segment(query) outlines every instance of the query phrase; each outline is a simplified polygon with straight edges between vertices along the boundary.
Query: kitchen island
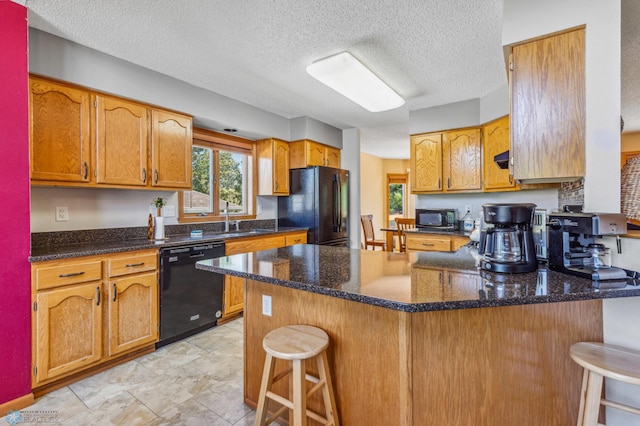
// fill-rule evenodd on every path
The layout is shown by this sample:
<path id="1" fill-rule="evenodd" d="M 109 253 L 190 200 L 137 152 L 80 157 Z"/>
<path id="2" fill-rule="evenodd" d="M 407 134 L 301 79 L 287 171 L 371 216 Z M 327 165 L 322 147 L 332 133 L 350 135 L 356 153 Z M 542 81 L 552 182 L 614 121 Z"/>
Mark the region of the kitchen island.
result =
<path id="1" fill-rule="evenodd" d="M 578 341 L 602 341 L 602 298 L 640 296 L 640 286 L 607 290 L 594 288 L 591 281 L 542 269 L 536 272 L 516 275 L 480 274 L 468 249 L 464 247 L 455 253 L 420 253 L 400 254 L 308 245 L 290 247 L 201 261 L 198 268 L 247 278 L 245 305 L 245 402 L 256 405 L 265 355 L 261 342 L 266 332 L 287 324 L 309 324 L 325 329 L 331 338 L 328 354 L 333 376 L 340 419 L 343 425 L 512 425 L 557 425 L 576 424 L 582 371 L 569 357 L 569 346 Z M 263 314 L 263 295 L 271 296 L 271 316 Z M 277 390 L 286 395 L 286 382 Z M 311 404 L 318 410 L 319 400 Z"/>

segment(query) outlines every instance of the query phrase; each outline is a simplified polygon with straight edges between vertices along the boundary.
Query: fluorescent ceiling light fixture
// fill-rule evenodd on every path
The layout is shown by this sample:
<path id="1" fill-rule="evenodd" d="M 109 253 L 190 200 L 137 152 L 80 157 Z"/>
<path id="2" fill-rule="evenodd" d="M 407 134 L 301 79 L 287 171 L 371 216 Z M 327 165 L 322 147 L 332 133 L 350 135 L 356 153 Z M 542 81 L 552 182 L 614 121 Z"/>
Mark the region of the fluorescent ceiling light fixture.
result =
<path id="1" fill-rule="evenodd" d="M 321 82 L 371 112 L 381 112 L 402 106 L 405 101 L 385 83 L 348 52 L 342 52 L 314 62 L 305 68 L 309 74 Z"/>

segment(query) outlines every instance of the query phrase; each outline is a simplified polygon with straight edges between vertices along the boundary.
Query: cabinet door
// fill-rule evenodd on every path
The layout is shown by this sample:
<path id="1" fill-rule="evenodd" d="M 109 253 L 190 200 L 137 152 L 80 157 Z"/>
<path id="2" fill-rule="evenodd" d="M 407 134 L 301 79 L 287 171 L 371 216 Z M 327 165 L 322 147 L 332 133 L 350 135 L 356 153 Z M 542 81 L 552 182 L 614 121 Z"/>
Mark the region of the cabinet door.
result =
<path id="1" fill-rule="evenodd" d="M 158 335 L 158 286 L 157 273 L 151 273 L 139 274 L 117 279 L 110 280 L 108 291 L 108 355 L 112 356 L 157 341 Z"/>
<path id="2" fill-rule="evenodd" d="M 412 267 L 411 272 L 411 301 L 415 303 L 426 302 L 435 302 L 442 301 L 444 296 L 443 281 L 444 272 L 439 269 L 432 269 L 417 267 Z"/>
<path id="3" fill-rule="evenodd" d="M 482 188 L 481 137 L 480 128 L 464 130 L 445 133 L 443 160 L 444 174 L 446 177 L 446 185 L 445 187 L 447 191 L 465 190 L 478 190 Z"/>
<path id="4" fill-rule="evenodd" d="M 506 116 L 486 124 L 483 128 L 484 141 L 483 145 L 484 151 L 484 190 L 501 190 L 516 189 L 516 183 L 511 174 L 509 169 L 501 169 L 494 161 L 495 156 L 510 149 L 509 126 L 509 116 Z"/>
<path id="5" fill-rule="evenodd" d="M 580 29 L 525 43 L 512 47 L 511 98 L 511 156 L 513 160 L 513 175 L 516 180 L 560 181 L 576 179 L 585 175 L 585 60 L 584 29 Z"/>
<path id="6" fill-rule="evenodd" d="M 102 282 L 98 282 L 76 285 L 48 291 L 37 292 L 36 297 L 37 308 L 34 314 L 35 333 L 33 345 L 34 357 L 34 364 L 37 369 L 33 381 L 34 385 L 49 379 L 61 377 L 96 362 L 101 358 L 102 314 L 101 298 Z"/>
<path id="7" fill-rule="evenodd" d="M 406 233 L 406 250 L 408 251 L 412 250 L 417 251 L 440 251 L 447 252 L 451 251 L 451 238 L 447 236 L 433 235 L 418 235 L 414 233 Z"/>
<path id="8" fill-rule="evenodd" d="M 273 192 L 274 194 L 283 195 L 289 195 L 289 147 L 287 142 L 278 140 L 274 140 L 273 145 Z"/>
<path id="9" fill-rule="evenodd" d="M 325 165 L 325 146 L 319 143 L 308 141 L 306 143 L 306 154 L 307 166 L 321 166 Z"/>
<path id="10" fill-rule="evenodd" d="M 244 298 L 244 289 L 245 279 L 235 276 L 225 275 L 224 296 L 224 312 L 223 317 L 243 310 Z"/>
<path id="11" fill-rule="evenodd" d="M 445 297 L 449 300 L 473 300 L 479 298 L 479 290 L 481 286 L 481 277 L 477 274 L 471 274 L 459 272 L 453 272 L 449 271 L 447 274 L 447 282 L 445 286 Z"/>
<path id="12" fill-rule="evenodd" d="M 341 153 L 339 149 L 327 146 L 326 149 L 326 165 L 329 167 L 340 168 L 341 164 Z"/>
<path id="13" fill-rule="evenodd" d="M 438 134 L 418 135 L 411 137 L 410 148 L 411 146 L 410 157 L 412 188 L 412 192 L 442 191 L 442 134 Z"/>
<path id="14" fill-rule="evenodd" d="M 119 184 L 133 186 L 146 186 L 148 178 L 147 163 L 148 156 L 147 151 L 149 142 L 148 135 L 149 126 L 148 109 L 142 105 L 115 98 L 103 96 L 96 96 L 96 123 L 97 127 L 96 140 L 96 182 L 106 184 Z"/>
<path id="15" fill-rule="evenodd" d="M 192 122 L 190 117 L 165 111 L 152 110 L 152 143 L 151 147 L 152 167 L 151 185 L 155 187 L 182 188 L 191 188 L 191 179 L 192 173 L 191 162 L 192 156 L 191 152 L 192 142 Z"/>
<path id="16" fill-rule="evenodd" d="M 31 76 L 30 81 L 30 152 L 31 180 L 73 182 L 89 182 L 90 154 L 90 96 L 89 92 L 40 79 Z"/>

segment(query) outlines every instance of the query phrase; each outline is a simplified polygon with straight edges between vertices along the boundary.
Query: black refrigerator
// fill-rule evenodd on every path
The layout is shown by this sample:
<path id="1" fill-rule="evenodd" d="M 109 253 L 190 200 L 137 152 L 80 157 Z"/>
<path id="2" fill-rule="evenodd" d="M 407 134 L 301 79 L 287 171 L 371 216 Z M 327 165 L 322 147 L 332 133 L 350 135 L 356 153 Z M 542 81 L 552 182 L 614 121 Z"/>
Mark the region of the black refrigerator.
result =
<path id="1" fill-rule="evenodd" d="M 349 191 L 349 172 L 346 170 L 317 166 L 304 169 L 290 169 L 290 195 L 286 197 L 278 197 L 278 225 L 285 227 L 308 227 L 307 244 L 340 246 L 349 247 L 348 207 Z"/>

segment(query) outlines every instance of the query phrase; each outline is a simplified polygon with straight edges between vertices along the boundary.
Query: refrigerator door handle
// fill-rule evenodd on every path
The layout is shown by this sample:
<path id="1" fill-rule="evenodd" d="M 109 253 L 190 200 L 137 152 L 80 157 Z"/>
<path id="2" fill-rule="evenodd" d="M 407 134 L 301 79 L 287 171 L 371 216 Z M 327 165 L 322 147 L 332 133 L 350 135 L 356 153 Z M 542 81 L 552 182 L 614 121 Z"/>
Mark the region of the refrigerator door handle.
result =
<path id="1" fill-rule="evenodd" d="M 340 211 L 339 202 L 339 193 L 340 187 L 338 177 L 338 175 L 333 175 L 333 202 L 332 223 L 334 232 L 338 232 L 339 230 Z"/>
<path id="2" fill-rule="evenodd" d="M 343 215 L 342 208 L 342 186 L 341 177 L 338 173 L 337 177 L 338 185 L 338 198 L 337 202 L 338 224 L 338 230 L 341 231 L 342 229 L 342 219 Z"/>

